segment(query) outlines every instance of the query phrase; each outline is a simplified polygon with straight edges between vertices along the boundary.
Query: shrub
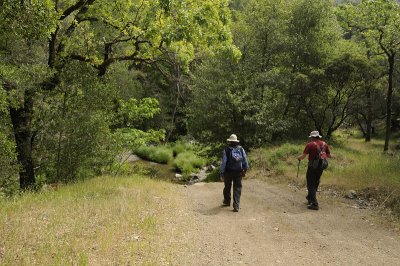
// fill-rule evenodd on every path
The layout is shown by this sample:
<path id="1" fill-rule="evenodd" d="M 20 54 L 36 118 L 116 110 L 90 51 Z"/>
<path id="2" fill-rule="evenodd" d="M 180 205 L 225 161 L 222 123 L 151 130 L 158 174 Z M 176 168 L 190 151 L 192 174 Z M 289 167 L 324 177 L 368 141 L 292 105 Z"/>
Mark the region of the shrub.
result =
<path id="1" fill-rule="evenodd" d="M 172 145 L 173 153 L 174 157 L 178 156 L 177 155 L 186 151 L 190 151 L 194 149 L 193 145 L 190 144 L 186 142 L 182 142 L 181 141 L 177 142 Z"/>
<path id="2" fill-rule="evenodd" d="M 208 174 L 206 180 L 205 178 L 205 182 L 216 182 L 220 181 L 220 172 L 219 174 L 220 169 L 218 168 L 216 168 Z"/>
<path id="3" fill-rule="evenodd" d="M 143 159 L 155 162 L 160 163 L 166 164 L 172 161 L 172 151 L 170 148 L 163 146 L 143 146 L 136 148 L 134 152 L 137 155 Z"/>
<path id="4" fill-rule="evenodd" d="M 16 161 L 15 146 L 14 142 L 7 135 L 11 135 L 8 131 L 10 127 L 4 128 L 0 123 L 0 167 L 1 171 L 0 172 L 0 198 L 3 196 L 11 196 L 15 194 L 19 191 L 18 172 L 18 165 Z M 1 117 L 0 120 L 1 123 Z"/>
<path id="5" fill-rule="evenodd" d="M 189 174 L 195 170 L 196 169 L 200 168 L 205 165 L 205 159 L 202 158 L 197 155 L 192 151 L 187 151 L 178 154 L 174 161 L 174 167 L 185 175 Z"/>

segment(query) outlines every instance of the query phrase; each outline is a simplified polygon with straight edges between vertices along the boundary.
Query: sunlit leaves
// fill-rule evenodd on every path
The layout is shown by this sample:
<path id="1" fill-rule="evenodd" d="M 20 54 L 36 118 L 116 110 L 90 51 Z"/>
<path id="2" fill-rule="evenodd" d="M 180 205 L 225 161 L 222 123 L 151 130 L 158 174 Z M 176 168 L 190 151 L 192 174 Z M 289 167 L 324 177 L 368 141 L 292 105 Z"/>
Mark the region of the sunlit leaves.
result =
<path id="1" fill-rule="evenodd" d="M 153 130 L 143 131 L 138 129 L 132 128 L 123 128 L 117 130 L 113 133 L 113 137 L 116 144 L 121 146 L 121 148 L 125 147 L 131 149 L 135 147 L 151 143 L 158 143 L 163 140 L 164 140 L 165 136 L 165 130 Z"/>
<path id="2" fill-rule="evenodd" d="M 0 3 L 0 28 L 3 32 L 7 32 L 9 34 L 17 35 L 31 42 L 37 40 L 48 38 L 50 34 L 56 27 L 56 13 L 54 7 L 54 2 L 50 0 L 37 0 L 25 1 L 5 0 Z"/>
<path id="3" fill-rule="evenodd" d="M 377 54 L 384 52 L 396 51 L 400 45 L 400 6 L 395 0 L 364 0 L 356 5 L 341 5 L 337 15 L 341 18 L 343 26 L 355 33 L 355 38 L 360 37 L 366 42 L 370 49 Z"/>
<path id="4" fill-rule="evenodd" d="M 128 126 L 133 126 L 138 123 L 146 119 L 150 119 L 160 112 L 159 104 L 157 99 L 151 98 L 144 98 L 139 100 L 132 98 L 127 101 L 120 100 L 120 105 L 119 114 L 127 119 Z"/>
<path id="5" fill-rule="evenodd" d="M 236 57 L 238 53 L 232 44 L 232 38 L 230 34 L 230 18 L 227 0 L 208 1 L 197 1 L 193 0 L 181 1 L 117 0 L 113 1 L 97 0 L 87 10 L 76 14 L 77 25 L 64 25 L 68 28 L 72 26 L 75 30 L 65 41 L 65 49 L 63 55 L 78 54 L 87 61 L 98 67 L 104 60 L 104 53 L 108 53 L 108 57 L 117 60 L 136 60 L 150 62 L 160 57 L 165 50 L 175 53 L 185 67 L 195 57 L 195 50 L 210 53 L 221 51 L 230 51 Z M 106 47 L 110 49 L 105 52 Z"/>

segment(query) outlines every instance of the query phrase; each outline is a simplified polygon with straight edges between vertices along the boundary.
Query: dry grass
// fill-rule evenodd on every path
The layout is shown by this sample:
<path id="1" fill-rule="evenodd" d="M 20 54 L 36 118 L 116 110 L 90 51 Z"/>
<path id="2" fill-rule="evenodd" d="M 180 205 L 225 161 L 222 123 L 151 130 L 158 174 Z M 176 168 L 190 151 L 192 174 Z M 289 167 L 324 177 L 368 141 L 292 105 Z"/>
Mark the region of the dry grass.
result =
<path id="1" fill-rule="evenodd" d="M 101 177 L 71 185 L 64 186 L 39 193 L 27 194 L 13 200 L 1 202 L 0 213 L 0 265 L 138 265 L 162 265 L 173 261 L 175 248 L 173 239 L 179 236 L 180 232 L 170 230 L 177 217 L 180 198 L 173 185 L 164 182 L 151 180 L 135 176 L 130 177 Z"/>

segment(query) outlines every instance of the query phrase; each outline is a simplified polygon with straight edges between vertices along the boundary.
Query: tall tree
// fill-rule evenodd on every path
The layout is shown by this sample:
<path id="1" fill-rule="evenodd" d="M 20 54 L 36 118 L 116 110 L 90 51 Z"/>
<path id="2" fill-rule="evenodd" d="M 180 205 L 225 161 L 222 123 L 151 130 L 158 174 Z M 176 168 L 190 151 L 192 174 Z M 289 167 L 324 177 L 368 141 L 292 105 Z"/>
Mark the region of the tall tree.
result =
<path id="1" fill-rule="evenodd" d="M 212 142 L 220 142 L 225 135 L 235 132 L 242 138 L 245 145 L 256 146 L 271 140 L 271 136 L 276 132 L 283 132 L 288 124 L 287 120 L 281 118 L 279 108 L 284 100 L 282 91 L 285 84 L 284 70 L 280 67 L 284 59 L 285 45 L 287 41 L 286 28 L 286 21 L 290 12 L 286 5 L 289 1 L 275 1 L 269 0 L 255 1 L 237 1 L 232 5 L 233 11 L 233 23 L 232 30 L 235 42 L 243 54 L 239 61 L 231 57 L 221 56 L 216 59 L 212 58 L 204 60 L 194 73 L 193 80 L 190 88 L 193 93 L 193 97 L 189 107 L 189 130 L 191 134 L 203 141 Z M 204 113 L 204 106 L 209 106 L 209 112 Z M 208 127 L 204 128 L 205 123 Z"/>
<path id="2" fill-rule="evenodd" d="M 319 85 L 325 89 L 315 91 L 313 96 L 307 101 L 306 107 L 317 129 L 321 130 L 323 129 L 327 138 L 331 137 L 333 132 L 340 128 L 351 114 L 351 108 L 362 85 L 362 70 L 366 68 L 367 63 L 364 59 L 347 45 L 341 44 L 348 49 L 346 52 L 340 52 L 337 56 L 333 57 L 330 61 L 324 68 L 324 72 L 319 77 L 320 81 Z"/>
<path id="3" fill-rule="evenodd" d="M 11 118 L 16 146 L 17 156 L 20 166 L 20 187 L 23 189 L 30 187 L 35 183 L 34 170 L 32 155 L 32 143 L 34 139 L 34 133 L 32 130 L 33 100 L 36 92 L 41 85 L 42 81 L 49 77 L 50 73 L 47 68 L 46 63 L 46 54 L 44 45 L 51 32 L 55 30 L 57 22 L 57 15 L 54 9 L 54 4 L 51 0 L 41 1 L 17 1 L 7 0 L 0 3 L 0 74 L 0 81 L 4 91 L 3 95 L 7 98 L 8 106 L 8 112 Z"/>
<path id="4" fill-rule="evenodd" d="M 288 59 L 286 65 L 290 75 L 290 85 L 286 95 L 287 102 L 284 109 L 284 114 L 297 117 L 301 124 L 309 127 L 313 127 L 329 137 L 333 130 L 340 125 L 347 115 L 342 116 L 337 110 L 337 106 L 333 105 L 335 96 L 345 97 L 345 87 L 340 89 L 332 83 L 326 78 L 327 69 L 336 59 L 340 58 L 340 50 L 342 45 L 339 25 L 336 19 L 333 2 L 329 0 L 320 0 L 316 1 L 306 0 L 294 2 L 292 15 L 289 21 L 288 32 L 290 37 L 288 53 Z M 339 125 L 335 124 L 339 121 Z M 338 94 L 339 91 L 343 92 Z"/>
<path id="5" fill-rule="evenodd" d="M 387 87 L 386 102 L 386 129 L 384 151 L 388 150 L 390 141 L 392 118 L 392 105 L 394 85 L 394 77 L 395 63 L 400 47 L 400 16 L 399 18 L 400 8 L 398 2 L 394 0 L 364 0 L 357 4 L 348 4 L 342 6 L 342 13 L 347 24 L 354 34 L 361 36 L 362 39 L 366 41 L 371 50 L 374 55 L 383 55 L 386 60 Z"/>

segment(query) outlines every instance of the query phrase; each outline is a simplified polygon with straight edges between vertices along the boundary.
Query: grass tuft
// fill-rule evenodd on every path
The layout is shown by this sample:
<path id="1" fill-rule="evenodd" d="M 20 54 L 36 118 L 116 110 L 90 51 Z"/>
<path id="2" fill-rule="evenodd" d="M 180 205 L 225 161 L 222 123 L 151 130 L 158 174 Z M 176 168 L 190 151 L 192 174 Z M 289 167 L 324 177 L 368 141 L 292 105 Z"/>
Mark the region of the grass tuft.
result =
<path id="1" fill-rule="evenodd" d="M 144 146 L 137 148 L 134 152 L 140 157 L 154 162 L 161 163 L 170 163 L 178 172 L 182 173 L 184 177 L 188 177 L 191 173 L 195 172 L 206 164 L 206 159 L 202 156 L 198 155 L 203 151 L 200 146 L 191 144 L 186 142 L 178 142 L 174 143 L 171 143 L 165 146 Z"/>
<path id="2" fill-rule="evenodd" d="M 205 165 L 206 161 L 202 158 L 197 155 L 192 151 L 184 151 L 186 152 L 179 153 L 175 159 L 174 162 L 174 167 L 185 175 L 187 175 L 191 173 Z"/>
<path id="3" fill-rule="evenodd" d="M 147 160 L 163 164 L 167 164 L 172 161 L 173 158 L 172 153 L 172 149 L 168 147 L 164 146 L 141 146 L 137 148 L 136 148 L 134 152 L 140 157 L 146 160 Z"/>

